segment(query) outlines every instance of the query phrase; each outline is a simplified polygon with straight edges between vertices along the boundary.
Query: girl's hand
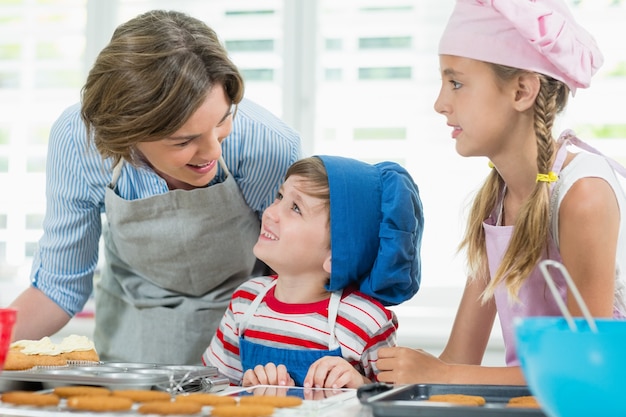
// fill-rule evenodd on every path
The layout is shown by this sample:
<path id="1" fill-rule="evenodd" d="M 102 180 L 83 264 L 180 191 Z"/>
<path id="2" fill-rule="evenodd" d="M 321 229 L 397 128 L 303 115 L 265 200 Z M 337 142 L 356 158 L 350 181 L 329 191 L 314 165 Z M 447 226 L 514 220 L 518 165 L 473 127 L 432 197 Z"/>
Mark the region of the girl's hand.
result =
<path id="1" fill-rule="evenodd" d="M 370 381 L 362 375 L 347 361 L 341 357 L 333 356 L 329 356 L 319 359 L 311 365 L 304 381 L 305 388 L 356 388 Z"/>
<path id="2" fill-rule="evenodd" d="M 447 364 L 434 356 L 422 350 L 403 347 L 387 347 L 378 349 L 378 359 L 376 363 L 379 372 L 377 376 L 378 381 L 393 384 L 406 384 L 426 382 L 433 383 L 446 383 L 446 378 Z"/>
<path id="3" fill-rule="evenodd" d="M 248 369 L 244 374 L 242 384 L 243 387 L 258 385 L 268 385 L 291 386 L 295 386 L 295 382 L 290 376 L 286 369 L 285 365 L 280 364 L 277 366 L 273 363 L 270 362 L 264 366 L 262 365 L 258 365 L 253 369 Z"/>

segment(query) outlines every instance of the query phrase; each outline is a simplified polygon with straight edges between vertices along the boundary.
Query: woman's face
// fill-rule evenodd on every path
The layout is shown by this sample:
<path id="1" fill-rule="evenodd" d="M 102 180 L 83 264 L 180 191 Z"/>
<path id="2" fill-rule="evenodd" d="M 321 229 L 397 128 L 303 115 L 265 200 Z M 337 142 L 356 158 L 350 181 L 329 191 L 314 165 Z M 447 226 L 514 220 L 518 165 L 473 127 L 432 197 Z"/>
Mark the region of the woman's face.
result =
<path id="1" fill-rule="evenodd" d="M 157 141 L 137 143 L 136 147 L 147 163 L 162 177 L 166 180 L 171 189 L 191 189 L 205 186 L 215 177 L 217 170 L 217 162 L 221 155 L 221 143 L 230 133 L 232 129 L 232 118 L 234 109 L 222 86 L 216 84 L 209 92 L 204 102 L 179 130 L 169 137 Z"/>
<path id="2" fill-rule="evenodd" d="M 325 262 L 330 262 L 330 234 L 328 222 L 329 218 L 328 209 L 323 200 L 309 195 L 303 192 L 309 184 L 297 175 L 292 175 L 283 184 L 274 203 L 267 208 L 263 214 L 261 231 L 257 242 L 253 249 L 254 254 L 280 275 L 323 277 L 325 283 L 329 270 L 325 272 Z"/>

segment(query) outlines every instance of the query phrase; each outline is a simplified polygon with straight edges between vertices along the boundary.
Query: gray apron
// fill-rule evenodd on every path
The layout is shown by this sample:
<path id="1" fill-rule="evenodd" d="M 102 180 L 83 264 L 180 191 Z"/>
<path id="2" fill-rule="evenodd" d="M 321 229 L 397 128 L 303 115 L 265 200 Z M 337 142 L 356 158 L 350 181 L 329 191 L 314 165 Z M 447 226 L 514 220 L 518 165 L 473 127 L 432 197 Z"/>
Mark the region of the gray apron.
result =
<path id="1" fill-rule="evenodd" d="M 227 176 L 222 183 L 189 191 L 177 190 L 143 199 L 128 201 L 118 196 L 114 190 L 122 168 L 122 162 L 115 168 L 111 184 L 106 191 L 105 200 L 107 221 L 103 227 L 104 247 L 106 259 L 96 290 L 96 322 L 94 341 L 101 359 L 108 361 L 141 362 L 168 364 L 200 364 L 202 354 L 208 345 L 229 303 L 233 291 L 252 274 L 257 263 L 252 249 L 259 236 L 260 224 L 258 217 L 246 203 L 233 177 L 221 159 L 220 163 Z"/>

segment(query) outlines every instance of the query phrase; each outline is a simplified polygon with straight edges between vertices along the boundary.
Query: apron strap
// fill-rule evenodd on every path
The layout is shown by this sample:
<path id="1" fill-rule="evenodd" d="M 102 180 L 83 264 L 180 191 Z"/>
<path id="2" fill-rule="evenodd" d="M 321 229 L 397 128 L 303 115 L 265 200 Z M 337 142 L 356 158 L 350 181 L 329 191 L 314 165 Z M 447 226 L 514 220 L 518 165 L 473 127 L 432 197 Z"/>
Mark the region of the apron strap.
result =
<path id="1" fill-rule="evenodd" d="M 328 321 L 330 330 L 329 335 L 329 350 L 334 350 L 340 346 L 335 335 L 336 319 L 337 319 L 339 307 L 343 290 L 331 292 L 328 309 Z M 259 293 L 248 307 L 245 312 L 242 319 L 239 324 L 238 328 L 240 337 L 242 337 L 249 321 L 270 289 L 276 286 L 277 280 L 276 278 L 275 280 L 265 287 Z"/>
<path id="2" fill-rule="evenodd" d="M 114 189 L 121 174 L 122 169 L 124 165 L 125 160 L 122 158 L 116 165 L 113 170 L 112 178 L 110 183 L 109 186 L 111 189 Z"/>
<path id="3" fill-rule="evenodd" d="M 562 141 L 558 141 L 559 146 L 555 160 L 553 164 L 552 171 L 558 174 L 561 170 L 564 162 L 567 156 L 567 149 L 566 142 Z"/>
<path id="4" fill-rule="evenodd" d="M 220 156 L 218 161 L 225 174 L 225 178 L 230 176 L 231 174 L 227 166 L 224 161 L 222 156 Z"/>
<path id="5" fill-rule="evenodd" d="M 566 158 L 568 153 L 567 150 L 567 142 L 563 140 L 559 139 L 557 143 L 559 146 L 555 160 L 553 164 L 552 171 L 558 175 L 559 175 L 561 171 Z M 550 190 L 552 191 L 556 183 L 553 181 L 550 185 Z"/>
<path id="6" fill-rule="evenodd" d="M 277 279 L 274 279 L 269 285 L 262 289 L 245 311 L 244 315 L 238 326 L 239 332 L 239 336 L 241 337 L 247 326 L 247 324 L 254 313 L 269 290 L 276 285 Z"/>
<path id="7" fill-rule="evenodd" d="M 604 157 L 614 170 L 620 174 L 621 176 L 626 178 L 626 168 L 613 159 L 605 155 L 601 152 L 595 148 L 579 139 L 572 130 L 565 130 L 559 139 L 559 143 L 567 144 L 568 142 L 582 149 L 587 151 Z"/>
<path id="8" fill-rule="evenodd" d="M 336 321 L 338 314 L 339 307 L 343 290 L 333 291 L 329 302 L 328 313 L 328 320 L 330 332 L 329 333 L 329 350 L 334 350 L 340 347 L 339 343 L 335 335 Z"/>

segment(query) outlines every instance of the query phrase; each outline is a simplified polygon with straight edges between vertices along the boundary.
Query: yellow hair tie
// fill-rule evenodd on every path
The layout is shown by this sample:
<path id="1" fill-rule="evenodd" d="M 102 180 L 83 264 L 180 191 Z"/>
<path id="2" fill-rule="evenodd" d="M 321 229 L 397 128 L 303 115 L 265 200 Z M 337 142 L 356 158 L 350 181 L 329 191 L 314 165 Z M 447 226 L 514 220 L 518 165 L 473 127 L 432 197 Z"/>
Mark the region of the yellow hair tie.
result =
<path id="1" fill-rule="evenodd" d="M 546 182 L 550 183 L 555 182 L 558 180 L 558 175 L 552 171 L 551 171 L 547 174 L 537 174 L 536 182 Z"/>
<path id="2" fill-rule="evenodd" d="M 555 172 L 551 171 L 547 174 L 538 174 L 537 173 L 536 182 L 546 182 L 550 183 L 555 182 L 557 181 L 559 177 L 558 176 Z M 488 161 L 488 166 L 493 169 L 496 166 L 490 161 Z"/>

